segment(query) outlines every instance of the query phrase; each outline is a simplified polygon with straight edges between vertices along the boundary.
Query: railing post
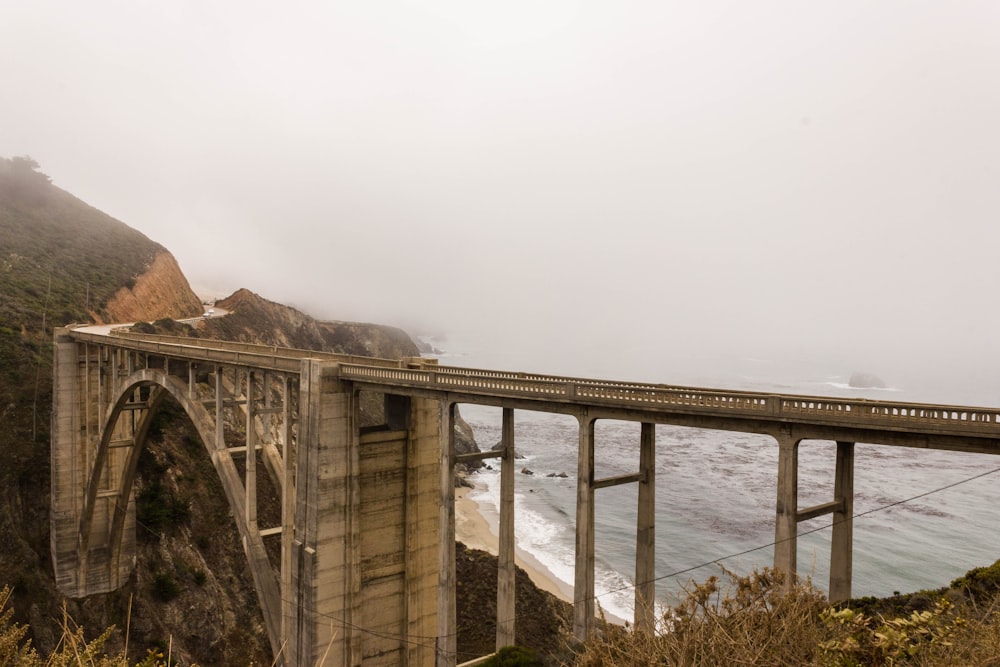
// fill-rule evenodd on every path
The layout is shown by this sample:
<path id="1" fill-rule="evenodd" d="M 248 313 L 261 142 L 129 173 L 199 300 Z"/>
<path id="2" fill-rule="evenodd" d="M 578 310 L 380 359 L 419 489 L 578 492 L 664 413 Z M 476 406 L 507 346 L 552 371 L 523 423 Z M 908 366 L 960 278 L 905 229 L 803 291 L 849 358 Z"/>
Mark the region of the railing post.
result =
<path id="1" fill-rule="evenodd" d="M 592 486 L 594 481 L 594 420 L 584 412 L 579 418 L 579 438 L 577 482 L 576 534 L 575 576 L 574 599 L 574 637 L 580 641 L 586 641 L 590 636 L 593 628 L 595 607 L 594 586 L 594 499 Z"/>
<path id="2" fill-rule="evenodd" d="M 634 621 L 635 627 L 638 631 L 652 634 L 654 630 L 655 576 L 655 424 L 643 422 L 641 426 L 639 471 L 642 476 L 638 486 L 638 505 L 636 539 L 635 598 Z"/>
<path id="3" fill-rule="evenodd" d="M 440 525 L 438 603 L 438 617 L 436 667 L 454 667 L 457 659 L 457 634 L 456 588 L 455 505 L 454 471 L 455 455 L 454 448 L 455 404 L 444 400 L 440 403 L 441 415 L 441 446 L 440 489 L 441 497 L 439 517 Z"/>
<path id="4" fill-rule="evenodd" d="M 779 444 L 774 557 L 774 569 L 782 571 L 788 576 L 786 584 L 790 588 L 795 582 L 797 562 L 797 460 L 799 440 L 793 437 L 789 431 L 783 431 L 775 436 Z"/>
<path id="5" fill-rule="evenodd" d="M 831 549 L 829 597 L 831 603 L 850 599 L 852 582 L 853 520 L 854 443 L 837 441 L 834 499 L 841 507 L 833 513 L 833 522 Z"/>
<path id="6" fill-rule="evenodd" d="M 501 488 L 499 528 L 496 649 L 515 644 L 515 616 L 516 612 L 515 567 L 514 494 L 514 411 L 510 408 L 504 408 L 502 415 L 502 431 Z"/>

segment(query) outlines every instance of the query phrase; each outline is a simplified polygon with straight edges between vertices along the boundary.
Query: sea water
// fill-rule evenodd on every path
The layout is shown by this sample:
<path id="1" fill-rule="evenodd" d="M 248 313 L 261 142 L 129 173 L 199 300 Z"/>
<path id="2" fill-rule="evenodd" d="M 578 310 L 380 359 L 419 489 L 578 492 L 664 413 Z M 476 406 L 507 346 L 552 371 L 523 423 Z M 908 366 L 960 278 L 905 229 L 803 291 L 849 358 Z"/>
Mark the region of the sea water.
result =
<path id="1" fill-rule="evenodd" d="M 995 562 L 1000 545 L 996 527 L 1000 503 L 1000 472 L 965 481 L 1000 467 L 1000 456 L 858 444 L 855 453 L 855 516 L 853 542 L 853 596 L 882 596 L 944 586 L 971 568 Z M 673 604 L 685 585 L 728 570 L 743 573 L 772 564 L 776 492 L 777 444 L 771 437 L 753 434 L 656 425 L 656 559 L 658 604 Z M 514 411 L 516 452 L 515 531 L 517 544 L 568 586 L 573 586 L 578 425 L 573 417 L 522 410 Z M 632 618 L 637 493 L 635 484 L 596 490 L 595 586 L 601 608 L 620 619 Z M 934 400 L 933 393 L 905 387 L 860 391 L 847 386 L 847 377 L 799 366 L 773 374 L 716 376 L 712 387 L 911 401 Z M 597 421 L 595 428 L 596 478 L 637 472 L 640 424 L 631 422 Z M 833 500 L 834 442 L 803 441 L 799 449 L 799 508 L 803 508 Z M 829 580 L 830 515 L 799 523 L 798 570 L 824 590 Z M 483 450 L 497 444 L 501 434 L 501 411 L 497 408 L 462 404 L 459 408 Z M 476 474 L 477 489 L 470 493 L 495 527 L 499 499 L 499 472 L 495 465 Z M 538 369 L 509 367 L 509 360 L 484 354 L 443 353 L 441 364 L 529 371 Z M 947 398 L 969 405 L 986 405 L 974 395 Z M 673 383 L 672 377 L 661 377 L 654 381 Z"/>

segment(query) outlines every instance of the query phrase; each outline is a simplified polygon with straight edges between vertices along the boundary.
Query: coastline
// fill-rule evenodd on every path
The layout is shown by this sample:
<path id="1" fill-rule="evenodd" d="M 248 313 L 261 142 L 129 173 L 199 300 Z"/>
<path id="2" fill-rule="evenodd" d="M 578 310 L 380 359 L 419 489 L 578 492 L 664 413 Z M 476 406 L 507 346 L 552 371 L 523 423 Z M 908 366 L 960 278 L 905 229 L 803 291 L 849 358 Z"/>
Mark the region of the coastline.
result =
<path id="1" fill-rule="evenodd" d="M 455 491 L 456 539 L 470 548 L 484 550 L 494 555 L 498 554 L 498 538 L 481 510 L 479 503 L 469 497 L 470 487 L 457 487 Z M 544 590 L 569 603 L 573 601 L 573 592 L 571 587 L 560 580 L 530 554 L 516 546 L 515 551 L 515 564 L 525 570 L 534 584 Z"/>

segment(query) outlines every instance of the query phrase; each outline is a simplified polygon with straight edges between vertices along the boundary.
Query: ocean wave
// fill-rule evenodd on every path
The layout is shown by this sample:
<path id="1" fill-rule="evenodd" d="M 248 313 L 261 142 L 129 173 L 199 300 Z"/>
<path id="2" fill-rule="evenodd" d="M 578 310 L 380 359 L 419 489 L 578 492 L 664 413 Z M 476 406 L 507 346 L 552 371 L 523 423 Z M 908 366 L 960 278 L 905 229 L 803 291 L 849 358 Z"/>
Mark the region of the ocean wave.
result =
<path id="1" fill-rule="evenodd" d="M 533 505 L 545 502 L 518 490 L 515 494 L 515 536 L 517 547 L 530 555 L 554 577 L 568 587 L 573 588 L 575 575 L 575 524 L 568 512 L 556 507 L 542 508 Z M 623 620 L 631 620 L 633 613 L 634 590 L 631 582 L 609 565 L 602 561 L 599 565 L 595 564 L 595 594 L 603 610 L 614 617 Z M 500 495 L 500 475 L 496 471 L 476 474 L 477 486 L 468 496 L 487 509 L 486 517 L 490 523 L 491 531 L 497 532 L 495 525 L 498 516 Z M 544 510 L 554 510 L 558 518 L 549 518 L 544 515 Z"/>

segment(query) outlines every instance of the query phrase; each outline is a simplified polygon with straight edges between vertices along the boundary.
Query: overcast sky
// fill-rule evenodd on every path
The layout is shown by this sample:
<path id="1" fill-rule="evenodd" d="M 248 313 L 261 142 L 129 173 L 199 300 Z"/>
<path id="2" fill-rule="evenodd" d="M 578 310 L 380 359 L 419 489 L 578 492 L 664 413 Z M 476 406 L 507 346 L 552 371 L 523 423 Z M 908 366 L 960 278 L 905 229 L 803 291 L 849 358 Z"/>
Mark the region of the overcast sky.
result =
<path id="1" fill-rule="evenodd" d="M 615 374 L 614 354 L 656 356 L 660 361 L 781 356 L 880 370 L 930 363 L 997 369 L 1000 177 L 1000 2 L 714 2 L 180 2 L 3 0 L 0 40 L 0 156 L 31 154 L 55 183 L 170 248 L 198 290 L 223 295 L 241 286 L 326 318 L 371 320 L 463 332 L 532 365 L 547 360 L 606 357 L 600 369 Z"/>

